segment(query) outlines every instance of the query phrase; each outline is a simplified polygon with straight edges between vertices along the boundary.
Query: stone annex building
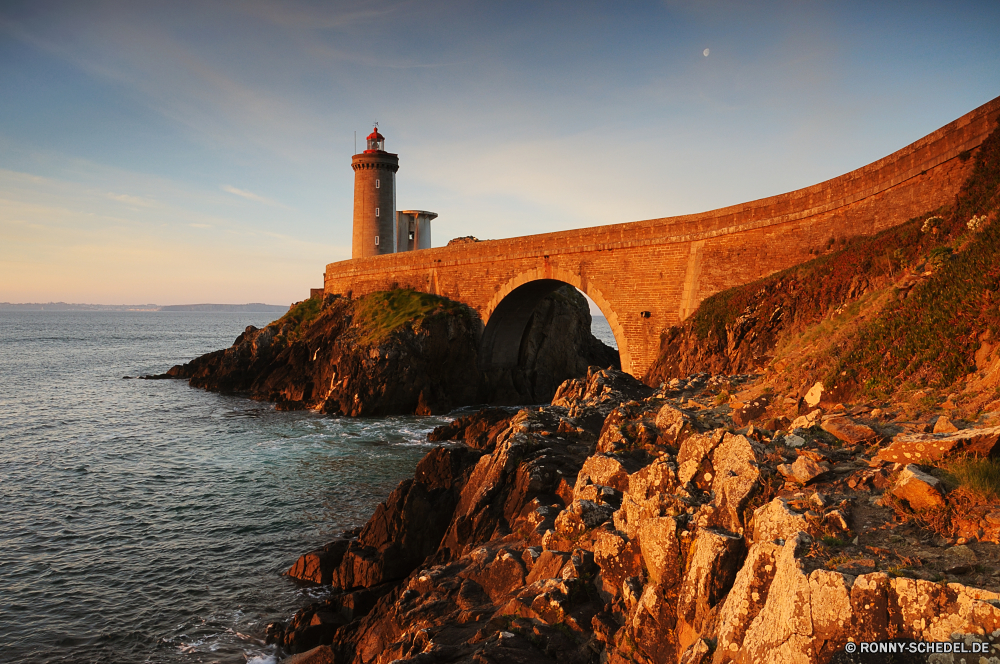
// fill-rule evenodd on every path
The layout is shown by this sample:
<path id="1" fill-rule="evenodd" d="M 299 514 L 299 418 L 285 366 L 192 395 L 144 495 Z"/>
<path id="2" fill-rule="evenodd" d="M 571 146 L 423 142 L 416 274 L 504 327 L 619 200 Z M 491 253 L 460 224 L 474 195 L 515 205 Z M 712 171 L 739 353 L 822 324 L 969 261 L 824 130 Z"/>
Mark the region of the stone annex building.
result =
<path id="1" fill-rule="evenodd" d="M 617 340 L 623 369 L 640 378 L 657 357 L 660 331 L 683 320 L 709 295 L 805 261 L 827 246 L 830 239 L 869 234 L 898 224 L 951 201 L 975 162 L 968 158 L 995 126 L 1000 112 L 1000 96 L 895 153 L 837 178 L 784 194 L 701 213 L 496 240 L 431 247 L 430 224 L 437 214 L 418 210 L 396 211 L 395 175 L 399 167 L 398 155 L 385 151 L 385 138 L 376 129 L 367 138 L 367 150 L 352 157 L 355 183 L 352 259 L 326 265 L 324 292 L 360 295 L 402 286 L 464 302 L 478 314 L 483 324 L 480 361 L 484 367 L 517 365 L 521 337 L 536 302 L 562 284 L 571 284 L 588 295 L 604 313 Z"/>

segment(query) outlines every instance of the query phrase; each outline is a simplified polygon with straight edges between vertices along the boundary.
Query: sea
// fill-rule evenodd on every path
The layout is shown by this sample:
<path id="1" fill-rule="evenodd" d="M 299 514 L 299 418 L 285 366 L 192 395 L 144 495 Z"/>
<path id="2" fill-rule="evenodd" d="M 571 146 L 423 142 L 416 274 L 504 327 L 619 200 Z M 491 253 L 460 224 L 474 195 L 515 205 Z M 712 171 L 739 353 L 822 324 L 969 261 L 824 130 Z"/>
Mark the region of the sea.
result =
<path id="1" fill-rule="evenodd" d="M 378 505 L 430 449 L 426 434 L 452 417 L 335 418 L 311 412 L 280 412 L 268 403 L 191 388 L 182 380 L 135 380 L 231 344 L 247 325 L 264 326 L 275 314 L 186 312 L 2 311 L 0 315 L 0 662 L 167 663 L 273 664 L 277 652 L 262 641 L 266 626 L 323 597 L 324 589 L 304 586 L 282 575 L 302 553 L 317 548 L 344 530 L 363 524 Z M 606 320 L 594 317 L 594 334 L 614 346 Z"/>

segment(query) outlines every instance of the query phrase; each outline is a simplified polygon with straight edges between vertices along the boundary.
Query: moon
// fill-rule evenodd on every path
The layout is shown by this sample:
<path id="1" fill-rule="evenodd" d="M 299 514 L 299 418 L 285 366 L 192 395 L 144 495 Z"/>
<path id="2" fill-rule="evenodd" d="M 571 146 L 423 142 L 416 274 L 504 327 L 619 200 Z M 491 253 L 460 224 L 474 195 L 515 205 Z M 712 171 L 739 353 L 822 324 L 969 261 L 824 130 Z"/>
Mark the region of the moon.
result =
<path id="1" fill-rule="evenodd" d="M 703 55 L 706 57 L 708 57 L 710 52 L 710 49 L 706 48 L 705 50 L 704 48 Z"/>

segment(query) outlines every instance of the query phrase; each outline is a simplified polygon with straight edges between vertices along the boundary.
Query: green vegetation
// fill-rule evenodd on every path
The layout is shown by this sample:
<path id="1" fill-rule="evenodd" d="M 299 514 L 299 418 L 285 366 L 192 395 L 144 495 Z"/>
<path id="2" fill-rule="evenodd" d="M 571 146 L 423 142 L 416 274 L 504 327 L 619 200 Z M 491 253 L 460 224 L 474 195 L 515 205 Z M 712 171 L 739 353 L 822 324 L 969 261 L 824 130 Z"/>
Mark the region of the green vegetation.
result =
<path id="1" fill-rule="evenodd" d="M 917 386 L 945 387 L 974 369 L 974 354 L 979 346 L 979 334 L 987 328 L 995 335 L 1000 329 L 1000 316 L 994 296 L 1000 284 L 1000 223 L 985 224 L 976 232 L 969 232 L 968 221 L 977 215 L 994 213 L 1000 205 L 1000 133 L 995 131 L 976 152 L 973 173 L 963 186 L 952 209 L 944 213 L 936 233 L 926 233 L 924 238 L 935 237 L 939 242 L 927 252 L 929 266 L 936 270 L 927 283 L 914 289 L 908 297 L 885 308 L 877 318 L 860 331 L 850 349 L 841 358 L 831 375 L 841 374 L 854 381 L 869 395 L 879 397 L 891 395 L 903 380 L 909 379 Z M 948 240 L 959 240 L 960 251 L 953 253 Z"/>
<path id="2" fill-rule="evenodd" d="M 992 459 L 963 458 L 943 468 L 947 482 L 972 494 L 981 499 L 992 502 L 1000 499 L 1000 461 Z"/>
<path id="3" fill-rule="evenodd" d="M 821 539 L 824 544 L 829 547 L 843 547 L 847 545 L 847 542 L 843 540 L 838 537 L 831 535 L 824 535 Z"/>
<path id="4" fill-rule="evenodd" d="M 365 295 L 354 302 L 354 324 L 363 330 L 361 343 L 373 343 L 383 340 L 395 330 L 407 324 L 416 324 L 423 319 L 442 314 L 471 316 L 470 310 L 462 304 L 437 296 L 408 289 L 398 289 Z"/>
<path id="5" fill-rule="evenodd" d="M 297 340 L 309 325 L 319 314 L 322 307 L 322 300 L 318 298 L 310 298 L 296 304 L 281 318 L 271 324 L 279 327 L 279 329 L 286 324 L 290 326 L 287 335 L 287 340 L 292 341 Z"/>
<path id="6" fill-rule="evenodd" d="M 972 170 L 953 205 L 931 211 L 872 236 L 844 240 L 831 238 L 816 249 L 822 256 L 746 285 L 720 292 L 706 299 L 689 320 L 691 333 L 714 353 L 725 356 L 736 342 L 754 346 L 743 355 L 764 358 L 794 340 L 798 348 L 808 350 L 806 344 L 816 344 L 813 351 L 790 368 L 813 372 L 809 378 L 868 398 L 884 399 L 897 392 L 946 387 L 973 371 L 981 333 L 989 329 L 995 339 L 1000 335 L 1000 233 L 997 212 L 1000 207 L 1000 132 L 998 128 L 967 159 L 974 159 Z M 916 276 L 896 292 L 887 288 L 908 273 Z M 932 408 L 938 398 L 928 393 L 920 405 Z M 677 337 L 665 331 L 664 343 Z M 754 367 L 730 367 L 744 371 Z"/>

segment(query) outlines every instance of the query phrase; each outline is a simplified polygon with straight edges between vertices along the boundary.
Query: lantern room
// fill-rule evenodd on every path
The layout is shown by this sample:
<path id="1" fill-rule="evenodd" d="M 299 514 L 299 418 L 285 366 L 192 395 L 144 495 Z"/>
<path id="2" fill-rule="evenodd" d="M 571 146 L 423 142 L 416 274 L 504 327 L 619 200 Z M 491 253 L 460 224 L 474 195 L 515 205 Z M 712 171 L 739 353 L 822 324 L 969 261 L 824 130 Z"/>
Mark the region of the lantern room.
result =
<path id="1" fill-rule="evenodd" d="M 380 152 L 384 152 L 384 144 L 385 138 L 378 131 L 377 124 L 371 133 L 367 138 L 367 149 L 363 152 L 367 154 Z"/>

